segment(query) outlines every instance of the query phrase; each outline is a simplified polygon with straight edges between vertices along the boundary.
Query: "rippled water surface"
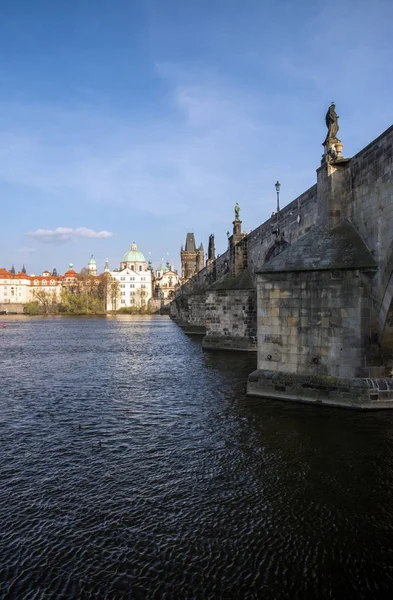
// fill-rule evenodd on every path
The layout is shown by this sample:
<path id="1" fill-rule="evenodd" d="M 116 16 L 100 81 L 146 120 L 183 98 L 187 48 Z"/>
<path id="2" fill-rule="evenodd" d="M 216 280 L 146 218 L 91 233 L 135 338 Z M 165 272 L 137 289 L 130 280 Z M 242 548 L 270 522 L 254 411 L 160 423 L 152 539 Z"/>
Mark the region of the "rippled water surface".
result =
<path id="1" fill-rule="evenodd" d="M 188 337 L 166 317 L 123 317 L 107 318 L 9 318 L 0 335 L 0 598 L 32 599 L 101 598 L 235 599 L 250 598 L 385 598 L 393 589 L 393 413 L 361 413 L 246 398 L 246 375 L 255 368 L 255 357 L 245 353 L 207 353 L 201 350 L 200 339 Z"/>

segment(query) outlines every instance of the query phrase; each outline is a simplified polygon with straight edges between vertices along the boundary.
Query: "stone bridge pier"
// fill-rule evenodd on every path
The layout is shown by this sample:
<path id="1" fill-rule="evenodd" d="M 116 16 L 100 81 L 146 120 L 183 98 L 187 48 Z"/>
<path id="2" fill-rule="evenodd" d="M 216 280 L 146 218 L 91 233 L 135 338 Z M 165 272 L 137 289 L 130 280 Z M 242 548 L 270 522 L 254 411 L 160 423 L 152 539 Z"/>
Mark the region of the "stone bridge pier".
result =
<path id="1" fill-rule="evenodd" d="M 352 158 L 343 158 L 343 145 L 338 138 L 338 118 L 333 104 L 326 115 L 328 133 L 323 144 L 324 153 L 316 174 L 316 183 L 294 200 L 249 233 L 241 231 L 240 208 L 236 203 L 232 235 L 228 234 L 228 246 L 224 253 L 215 258 L 214 235 L 210 235 L 208 259 L 204 267 L 193 243 L 180 253 L 193 277 L 185 278 L 171 306 L 171 317 L 188 333 L 203 334 L 202 346 L 207 350 L 238 350 L 258 353 L 258 369 L 248 377 L 248 394 L 284 400 L 318 403 L 364 409 L 393 408 L 393 229 L 393 125 Z"/>
<path id="2" fill-rule="evenodd" d="M 271 259 L 256 269 L 257 301 L 258 369 L 249 376 L 248 394 L 286 400 L 327 404 L 362 409 L 393 408 L 393 245 L 393 126 L 350 160 L 342 157 L 342 145 L 337 138 L 325 140 L 323 161 L 317 171 L 316 216 L 314 225 L 303 235 Z"/>

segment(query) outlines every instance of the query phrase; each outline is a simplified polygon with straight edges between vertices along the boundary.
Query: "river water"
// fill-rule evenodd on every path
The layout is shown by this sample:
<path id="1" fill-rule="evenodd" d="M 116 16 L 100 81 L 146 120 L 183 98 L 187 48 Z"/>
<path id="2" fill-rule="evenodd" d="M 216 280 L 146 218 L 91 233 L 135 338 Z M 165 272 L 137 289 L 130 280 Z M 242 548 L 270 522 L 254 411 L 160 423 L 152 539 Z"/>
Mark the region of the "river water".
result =
<path id="1" fill-rule="evenodd" d="M 203 352 L 199 338 L 188 337 L 166 317 L 119 316 L 111 318 L 8 318 L 0 332 L 0 598 L 33 599 L 221 599 L 385 598 L 393 589 L 393 412 L 359 413 L 336 409 L 291 404 L 245 397 L 246 377 L 255 367 L 255 356 L 245 353 Z"/>

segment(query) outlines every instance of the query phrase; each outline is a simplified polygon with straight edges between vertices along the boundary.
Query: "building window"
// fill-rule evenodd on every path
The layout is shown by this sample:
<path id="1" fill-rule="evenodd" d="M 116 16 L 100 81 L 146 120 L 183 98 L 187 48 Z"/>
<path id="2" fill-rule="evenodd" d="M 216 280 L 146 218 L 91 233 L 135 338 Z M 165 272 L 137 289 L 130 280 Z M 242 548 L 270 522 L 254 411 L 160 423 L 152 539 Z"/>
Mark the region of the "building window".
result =
<path id="1" fill-rule="evenodd" d="M 139 270 L 141 273 L 142 269 L 142 265 L 139 265 Z"/>
<path id="2" fill-rule="evenodd" d="M 146 285 L 145 284 L 141 284 L 141 288 L 146 288 Z"/>
<path id="3" fill-rule="evenodd" d="M 130 295 L 134 296 L 135 295 L 135 291 L 130 291 Z"/>
<path id="4" fill-rule="evenodd" d="M 42 283 L 42 285 L 46 286 L 47 285 L 47 281 L 43 280 Z"/>
<path id="5" fill-rule="evenodd" d="M 121 288 L 125 288 L 125 284 L 121 284 L 120 286 Z"/>
<path id="6" fill-rule="evenodd" d="M 54 280 L 50 280 L 50 285 L 55 285 L 55 281 Z"/>
<path id="7" fill-rule="evenodd" d="M 135 286 L 135 284 L 130 284 L 130 288 L 134 288 Z"/>
<path id="8" fill-rule="evenodd" d="M 141 281 L 146 281 L 146 277 L 141 277 Z"/>
<path id="9" fill-rule="evenodd" d="M 130 281 L 135 281 L 135 277 L 130 277 Z"/>
<path id="10" fill-rule="evenodd" d="M 125 300 L 123 298 L 121 301 L 121 304 L 125 304 Z"/>
<path id="11" fill-rule="evenodd" d="M 126 278 L 125 277 L 121 277 L 120 279 L 121 281 L 125 281 Z"/>
<path id="12" fill-rule="evenodd" d="M 121 296 L 125 296 L 125 292 L 121 292 Z"/>
<path id="13" fill-rule="evenodd" d="M 39 281 L 38 280 L 34 280 L 34 285 L 39 285 Z"/>
<path id="14" fill-rule="evenodd" d="M 132 271 L 136 270 L 134 269 L 134 265 L 130 265 L 132 266 L 130 267 Z"/>

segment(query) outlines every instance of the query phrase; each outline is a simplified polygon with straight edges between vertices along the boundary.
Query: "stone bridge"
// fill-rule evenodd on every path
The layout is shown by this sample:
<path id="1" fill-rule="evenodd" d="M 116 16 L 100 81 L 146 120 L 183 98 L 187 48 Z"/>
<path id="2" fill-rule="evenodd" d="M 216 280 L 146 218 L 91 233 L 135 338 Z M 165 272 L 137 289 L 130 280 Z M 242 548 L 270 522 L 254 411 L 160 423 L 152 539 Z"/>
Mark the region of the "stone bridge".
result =
<path id="1" fill-rule="evenodd" d="M 221 256 L 208 260 L 206 266 L 180 288 L 171 306 L 171 315 L 188 333 L 203 333 L 203 348 L 254 351 L 258 352 L 258 369 L 249 375 L 248 394 L 266 397 L 360 408 L 393 408 L 393 214 L 393 125 L 351 159 L 342 157 L 342 145 L 337 136 L 337 130 L 325 138 L 323 159 L 316 172 L 316 184 L 249 234 L 242 232 L 240 219 L 235 217 L 227 249 Z"/>

